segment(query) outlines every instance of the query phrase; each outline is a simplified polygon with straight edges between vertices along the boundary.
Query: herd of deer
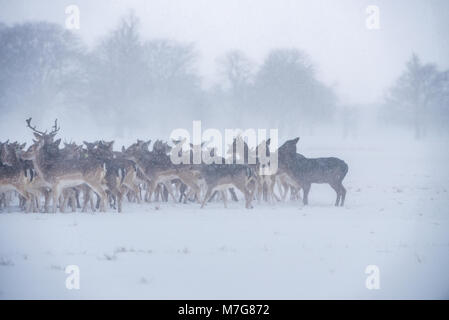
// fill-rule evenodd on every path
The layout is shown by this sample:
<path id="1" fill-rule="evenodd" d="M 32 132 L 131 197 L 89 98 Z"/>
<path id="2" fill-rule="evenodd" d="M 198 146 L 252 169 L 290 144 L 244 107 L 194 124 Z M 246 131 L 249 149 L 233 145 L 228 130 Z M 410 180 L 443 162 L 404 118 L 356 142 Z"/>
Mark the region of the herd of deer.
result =
<path id="1" fill-rule="evenodd" d="M 248 161 L 250 149 L 240 136 L 235 138 L 230 150 L 235 158 L 237 153 L 244 161 L 240 164 L 235 163 L 229 164 L 221 157 L 223 163 L 173 164 L 169 155 L 173 148 L 166 142 L 157 140 L 149 151 L 150 141 L 138 141 L 120 152 L 113 150 L 113 142 L 99 141 L 78 146 L 74 143 L 64 143 L 64 147 L 60 148 L 61 139 L 54 140 L 59 130 L 57 120 L 49 133 L 37 130 L 31 123 L 31 118 L 26 120 L 27 127 L 31 129 L 35 137 L 34 143 L 26 150 L 24 144 L 5 142 L 0 144 L 0 210 L 8 205 L 14 195 L 18 195 L 20 208 L 27 212 L 57 212 L 58 208 L 62 213 L 68 207 L 75 212 L 79 207 L 84 213 L 89 207 L 93 212 L 97 209 L 104 212 L 108 206 L 121 212 L 123 199 L 134 202 L 168 200 L 185 203 L 192 201 L 200 203 L 202 208 L 210 201 L 221 198 L 227 208 L 228 191 L 233 201 L 239 201 L 235 188 L 244 196 L 245 208 L 252 208 L 252 200 L 273 202 L 285 200 L 289 193 L 292 199 L 299 199 L 301 188 L 303 192 L 303 204 L 308 205 L 308 195 L 312 183 L 327 183 L 334 189 L 337 195 L 335 206 L 344 206 L 346 191 L 341 183 L 348 171 L 347 163 L 337 158 L 325 158 L 309 159 L 296 152 L 298 138 L 287 141 L 274 152 L 278 162 L 278 168 L 274 174 L 260 174 L 260 167 L 265 165 L 256 157 L 255 161 Z M 266 140 L 257 148 L 263 147 L 269 153 L 270 140 Z M 210 148 L 206 150 L 214 157 L 215 150 Z M 238 143 L 243 143 L 244 149 L 236 148 Z M 187 151 L 193 158 L 192 150 Z M 275 191 L 277 185 L 279 196 Z"/>

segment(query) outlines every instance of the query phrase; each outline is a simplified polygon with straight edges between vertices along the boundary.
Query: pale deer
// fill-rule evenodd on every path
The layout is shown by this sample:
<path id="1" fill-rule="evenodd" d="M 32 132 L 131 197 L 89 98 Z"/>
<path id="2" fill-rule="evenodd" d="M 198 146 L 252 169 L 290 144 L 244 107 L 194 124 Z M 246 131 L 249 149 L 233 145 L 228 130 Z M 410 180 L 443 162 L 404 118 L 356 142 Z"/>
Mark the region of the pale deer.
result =
<path id="1" fill-rule="evenodd" d="M 148 198 L 150 199 L 158 184 L 162 183 L 173 200 L 176 201 L 172 185 L 172 181 L 179 178 L 184 184 L 199 192 L 199 187 L 195 184 L 196 176 L 189 165 L 176 165 L 172 163 L 168 154 L 171 150 L 171 147 L 167 143 L 157 140 L 153 146 L 153 150 L 151 153 L 148 149 L 149 142 L 145 143 L 139 141 L 127 148 L 124 152 L 126 158 L 134 162 L 148 183 Z"/>
<path id="2" fill-rule="evenodd" d="M 0 193 L 6 193 L 11 191 L 15 191 L 23 198 L 25 207 L 25 211 L 29 211 L 31 207 L 31 196 L 27 191 L 25 186 L 26 186 L 28 180 L 26 174 L 26 170 L 25 166 L 23 162 L 17 162 L 15 155 L 11 151 L 11 145 L 7 142 L 0 145 L 1 150 L 0 159 L 1 162 L 0 167 Z M 16 148 L 15 146 L 12 148 Z"/>
<path id="3" fill-rule="evenodd" d="M 105 203 L 107 196 L 102 186 L 102 183 L 106 173 L 104 162 L 89 158 L 77 160 L 67 160 L 61 161 L 49 159 L 48 155 L 45 151 L 46 141 L 52 141 L 59 130 L 56 120 L 52 130 L 49 134 L 42 132 L 31 126 L 31 117 L 27 121 L 27 125 L 32 131 L 37 140 L 34 143 L 27 151 L 23 153 L 22 158 L 33 162 L 34 168 L 38 174 L 52 190 L 53 204 L 53 212 L 56 213 L 58 201 L 60 195 L 64 188 L 75 187 L 84 184 L 88 185 L 93 191 L 97 193 L 100 198 L 100 210 L 105 212 Z"/>

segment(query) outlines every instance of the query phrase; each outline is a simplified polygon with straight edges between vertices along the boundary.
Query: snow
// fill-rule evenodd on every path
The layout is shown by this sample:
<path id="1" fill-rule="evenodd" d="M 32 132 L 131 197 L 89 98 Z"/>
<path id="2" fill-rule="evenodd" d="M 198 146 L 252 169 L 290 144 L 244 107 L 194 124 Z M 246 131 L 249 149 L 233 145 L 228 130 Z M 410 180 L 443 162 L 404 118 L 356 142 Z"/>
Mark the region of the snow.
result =
<path id="1" fill-rule="evenodd" d="M 298 151 L 308 156 L 338 156 L 349 164 L 349 172 L 343 184 L 348 188 L 347 203 L 343 208 L 334 208 L 335 194 L 327 185 L 312 185 L 309 207 L 293 201 L 274 205 L 253 203 L 254 209 L 246 211 L 242 200 L 238 203 L 228 202 L 229 208 L 224 210 L 222 203 L 212 203 L 201 210 L 198 204 L 153 203 L 133 204 L 125 202 L 123 213 L 119 214 L 110 210 L 106 213 L 25 214 L 12 210 L 0 214 L 0 299 L 110 299 L 220 299 L 308 299 L 312 298 L 405 299 L 449 298 L 449 185 L 447 141 L 421 142 L 385 139 L 369 142 L 358 140 L 333 144 L 329 141 L 301 139 Z M 80 290 L 67 290 L 65 267 L 76 264 L 80 271 Z M 377 265 L 380 271 L 380 290 L 368 290 L 365 284 L 368 275 L 364 272 L 368 265 Z"/>

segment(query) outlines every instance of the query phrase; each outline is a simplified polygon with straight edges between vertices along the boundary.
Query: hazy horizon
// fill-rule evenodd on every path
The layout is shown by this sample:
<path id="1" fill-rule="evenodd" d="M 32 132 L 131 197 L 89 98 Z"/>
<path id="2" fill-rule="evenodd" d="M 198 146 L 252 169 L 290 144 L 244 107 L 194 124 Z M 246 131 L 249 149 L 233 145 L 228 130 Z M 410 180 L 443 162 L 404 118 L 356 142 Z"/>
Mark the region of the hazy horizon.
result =
<path id="1" fill-rule="evenodd" d="M 217 82 L 217 60 L 230 50 L 237 49 L 243 51 L 259 65 L 271 48 L 297 48 L 306 52 L 315 66 L 319 78 L 336 90 L 340 104 L 366 104 L 379 103 L 385 91 L 404 70 L 404 65 L 414 51 L 426 62 L 436 63 L 440 69 L 449 69 L 449 41 L 443 30 L 449 30 L 449 9 L 449 4 L 443 0 L 421 1 L 361 1 L 351 0 L 329 1 L 258 1 L 256 6 L 252 1 L 213 1 L 195 0 L 186 2 L 172 1 L 103 1 L 51 1 L 45 0 L 33 3 L 22 0 L 12 2 L 1 0 L 0 22 L 11 24 L 33 21 L 48 21 L 64 25 L 66 17 L 65 6 L 75 3 L 80 9 L 80 30 L 75 31 L 90 46 L 118 24 L 121 17 L 131 10 L 140 18 L 140 31 L 145 39 L 167 38 L 186 43 L 194 43 L 199 54 L 198 65 L 200 73 L 203 77 L 203 86 L 208 87 Z M 366 9 L 369 4 L 379 6 L 380 30 L 367 30 L 365 23 L 368 16 Z"/>

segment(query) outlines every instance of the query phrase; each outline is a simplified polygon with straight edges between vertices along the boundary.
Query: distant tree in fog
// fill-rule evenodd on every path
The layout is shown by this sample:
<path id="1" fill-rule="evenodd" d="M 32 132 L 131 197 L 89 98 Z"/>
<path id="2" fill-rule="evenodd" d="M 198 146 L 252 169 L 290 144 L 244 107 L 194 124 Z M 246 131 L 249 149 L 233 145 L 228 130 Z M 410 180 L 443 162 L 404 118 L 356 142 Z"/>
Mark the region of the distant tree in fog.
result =
<path id="1" fill-rule="evenodd" d="M 327 122 L 331 120 L 335 109 L 336 97 L 333 91 L 317 79 L 312 65 L 307 56 L 301 51 L 294 49 L 278 49 L 270 52 L 255 77 L 254 90 L 254 106 L 261 109 L 260 111 L 265 113 L 265 116 L 276 120 L 274 124 L 278 126 L 282 125 L 285 130 L 296 131 L 299 126 L 311 130 L 318 124 Z M 287 123 L 291 127 L 286 127 Z"/>
<path id="2" fill-rule="evenodd" d="M 228 51 L 222 58 L 218 59 L 219 67 L 220 82 L 219 86 L 215 87 L 215 92 L 210 92 L 216 100 L 212 103 L 217 106 L 215 112 L 219 113 L 224 110 L 223 117 L 231 117 L 235 125 L 242 126 L 241 120 L 250 118 L 245 113 L 252 102 L 249 99 L 253 89 L 254 71 L 254 63 L 242 52 L 238 50 Z"/>
<path id="3" fill-rule="evenodd" d="M 177 42 L 164 39 L 160 39 L 145 42 L 145 62 L 148 69 L 150 81 L 147 88 L 152 97 L 155 107 L 160 107 L 161 103 L 173 109 L 180 115 L 192 117 L 192 120 L 200 116 L 204 110 L 202 108 L 202 101 L 201 79 L 196 70 L 197 54 L 193 44 L 182 44 Z"/>
<path id="4" fill-rule="evenodd" d="M 123 135 L 123 126 L 119 125 L 120 119 L 125 120 L 132 115 L 133 110 L 133 106 L 136 102 L 145 92 L 145 81 L 148 71 L 144 63 L 144 51 L 138 31 L 138 20 L 132 13 L 122 19 L 118 27 L 112 31 L 104 38 L 100 42 L 94 49 L 87 60 L 87 91 L 85 103 L 89 106 L 89 109 L 101 125 L 107 126 L 111 125 L 117 128 L 117 134 Z"/>
<path id="5" fill-rule="evenodd" d="M 149 117 L 157 124 L 161 124 L 164 120 L 163 116 L 179 116 L 193 104 L 197 104 L 195 100 L 200 82 L 193 70 L 193 66 L 196 57 L 192 46 L 180 44 L 165 40 L 145 41 L 141 39 L 139 31 L 139 19 L 131 13 L 121 19 L 119 26 L 106 36 L 92 52 L 88 69 L 88 93 L 86 100 L 97 119 L 106 121 L 110 125 L 115 125 L 117 129 L 116 134 L 122 135 L 127 126 L 147 126 Z"/>
<path id="6" fill-rule="evenodd" d="M 448 117 L 448 79 L 447 72 L 440 73 L 434 64 L 423 64 L 417 55 L 413 54 L 411 58 L 406 64 L 406 69 L 389 90 L 385 102 L 384 115 L 386 119 L 391 122 L 402 123 L 413 128 L 415 139 L 421 139 L 426 135 L 430 126 L 438 124 L 440 118 Z"/>
<path id="7" fill-rule="evenodd" d="M 53 107 L 57 107 L 64 102 L 70 86 L 78 71 L 76 65 L 83 53 L 83 47 L 81 41 L 72 33 L 55 24 L 43 22 L 21 24 L 10 26 L 0 25 L 0 109 L 4 112 L 21 110 L 24 116 L 29 114 L 40 117 L 46 109 Z"/>
<path id="8" fill-rule="evenodd" d="M 243 91 L 247 90 L 253 79 L 254 75 L 254 68 L 253 64 L 249 58 L 242 52 L 237 50 L 228 52 L 220 61 L 221 67 L 221 72 L 224 76 L 224 80 L 232 93 L 236 95 L 240 94 Z"/>
<path id="9" fill-rule="evenodd" d="M 438 93 L 434 100 L 435 110 L 434 120 L 436 125 L 443 129 L 448 129 L 449 117 L 449 70 L 438 73 L 438 80 L 437 78 L 438 88 L 439 92 Z"/>
<path id="10" fill-rule="evenodd" d="M 342 127 L 342 136 L 345 140 L 350 137 L 355 139 L 357 136 L 358 127 L 360 119 L 360 112 L 361 106 L 355 105 L 347 105 L 339 107 L 338 117 Z"/>

